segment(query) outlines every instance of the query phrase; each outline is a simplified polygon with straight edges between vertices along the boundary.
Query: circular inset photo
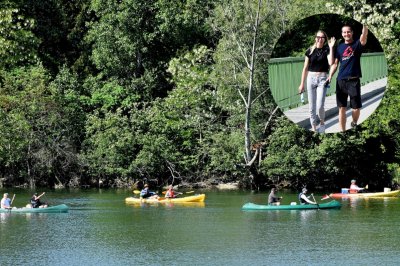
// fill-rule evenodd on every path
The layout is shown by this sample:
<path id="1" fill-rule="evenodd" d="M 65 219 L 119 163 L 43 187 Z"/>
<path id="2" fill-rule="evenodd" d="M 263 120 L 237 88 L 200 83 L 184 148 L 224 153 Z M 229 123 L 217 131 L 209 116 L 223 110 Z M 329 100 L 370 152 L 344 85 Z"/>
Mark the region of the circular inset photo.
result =
<path id="1" fill-rule="evenodd" d="M 298 125 L 312 131 L 320 133 L 332 133 L 341 132 L 357 127 L 373 113 L 378 106 L 383 96 L 387 83 L 387 65 L 383 50 L 379 42 L 367 26 L 348 17 L 334 14 L 319 14 L 301 20 L 292 28 L 281 36 L 274 48 L 269 65 L 269 83 L 275 102 L 289 119 Z"/>

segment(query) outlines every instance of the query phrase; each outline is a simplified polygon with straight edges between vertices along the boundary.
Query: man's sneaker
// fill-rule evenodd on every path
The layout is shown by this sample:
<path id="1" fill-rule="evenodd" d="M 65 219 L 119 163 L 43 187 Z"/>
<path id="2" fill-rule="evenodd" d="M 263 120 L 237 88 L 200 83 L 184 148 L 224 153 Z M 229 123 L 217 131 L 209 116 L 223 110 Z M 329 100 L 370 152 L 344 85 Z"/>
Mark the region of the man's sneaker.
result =
<path id="1" fill-rule="evenodd" d="M 355 122 L 351 122 L 351 127 L 353 128 L 357 126 L 357 123 Z"/>
<path id="2" fill-rule="evenodd" d="M 319 133 L 325 133 L 325 125 L 320 125 L 319 129 Z"/>

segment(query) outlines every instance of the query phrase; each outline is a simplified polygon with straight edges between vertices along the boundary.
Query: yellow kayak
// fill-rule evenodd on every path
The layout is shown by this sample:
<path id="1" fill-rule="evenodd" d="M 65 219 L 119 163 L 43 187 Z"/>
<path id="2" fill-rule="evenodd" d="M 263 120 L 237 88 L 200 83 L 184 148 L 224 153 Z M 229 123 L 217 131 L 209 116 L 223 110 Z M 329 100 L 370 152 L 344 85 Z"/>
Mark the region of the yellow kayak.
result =
<path id="1" fill-rule="evenodd" d="M 205 194 L 199 194 L 197 195 L 189 196 L 178 198 L 157 198 L 159 199 L 152 198 L 142 199 L 134 197 L 129 197 L 125 199 L 126 204 L 127 203 L 179 203 L 198 202 L 204 202 L 205 198 Z"/>

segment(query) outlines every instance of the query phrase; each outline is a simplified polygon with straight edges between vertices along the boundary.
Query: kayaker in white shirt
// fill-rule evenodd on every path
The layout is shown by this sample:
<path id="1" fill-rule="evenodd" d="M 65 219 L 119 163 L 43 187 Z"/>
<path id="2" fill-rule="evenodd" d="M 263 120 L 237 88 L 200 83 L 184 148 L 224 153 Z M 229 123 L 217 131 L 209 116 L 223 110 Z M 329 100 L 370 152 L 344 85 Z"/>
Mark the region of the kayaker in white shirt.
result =
<path id="1" fill-rule="evenodd" d="M 350 186 L 349 193 L 359 193 L 357 192 L 361 191 L 365 189 L 357 186 L 359 185 L 356 185 L 356 180 L 352 179 L 354 180 L 351 180 L 351 184 Z"/>
<path id="2" fill-rule="evenodd" d="M 310 195 L 312 196 L 307 196 L 306 193 L 307 193 L 307 189 L 305 188 L 303 188 L 301 193 L 299 194 L 299 198 L 300 204 L 304 205 L 305 204 L 317 204 L 316 202 L 309 199 L 309 197 L 313 196 L 313 194 Z"/>

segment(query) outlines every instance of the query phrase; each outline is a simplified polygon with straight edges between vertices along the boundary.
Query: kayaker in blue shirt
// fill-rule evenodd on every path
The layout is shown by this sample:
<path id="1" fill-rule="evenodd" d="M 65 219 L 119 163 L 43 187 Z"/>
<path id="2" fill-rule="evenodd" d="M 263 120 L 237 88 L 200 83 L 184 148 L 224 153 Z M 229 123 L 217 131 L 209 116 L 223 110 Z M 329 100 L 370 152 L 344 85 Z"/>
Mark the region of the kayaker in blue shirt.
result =
<path id="1" fill-rule="evenodd" d="M 310 196 L 306 196 L 307 190 L 306 188 L 303 188 L 301 193 L 299 195 L 299 200 L 300 204 L 304 205 L 305 204 L 317 204 L 316 202 L 309 199 Z M 310 195 L 313 196 L 313 194 Z"/>
<path id="2" fill-rule="evenodd" d="M 149 191 L 149 188 L 148 184 L 145 184 L 143 189 L 141 190 L 140 194 L 140 198 L 146 199 L 147 198 L 158 198 L 158 195 L 154 192 Z"/>
<path id="3" fill-rule="evenodd" d="M 12 199 L 8 198 L 8 193 L 4 193 L 3 198 L 1 200 L 1 208 L 4 209 L 11 209 L 11 200 Z"/>

